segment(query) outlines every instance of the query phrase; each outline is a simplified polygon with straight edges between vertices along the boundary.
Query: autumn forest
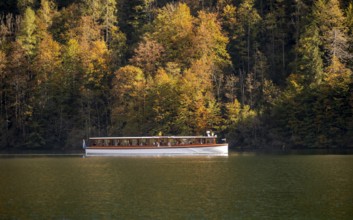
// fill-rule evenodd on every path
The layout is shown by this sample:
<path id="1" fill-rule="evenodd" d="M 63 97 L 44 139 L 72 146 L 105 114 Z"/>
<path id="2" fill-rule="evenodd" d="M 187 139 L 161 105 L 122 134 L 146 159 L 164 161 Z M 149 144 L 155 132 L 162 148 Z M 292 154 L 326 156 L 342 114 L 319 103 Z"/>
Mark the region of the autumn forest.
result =
<path id="1" fill-rule="evenodd" d="M 204 135 L 207 130 L 215 132 L 219 138 L 226 138 L 232 148 L 252 149 L 311 148 L 353 148 L 353 2 L 334 0 L 187 0 L 180 1 L 158 0 L 0 0 L 0 150 L 26 149 L 69 150 L 81 148 L 81 140 L 93 136 L 178 135 Z"/>

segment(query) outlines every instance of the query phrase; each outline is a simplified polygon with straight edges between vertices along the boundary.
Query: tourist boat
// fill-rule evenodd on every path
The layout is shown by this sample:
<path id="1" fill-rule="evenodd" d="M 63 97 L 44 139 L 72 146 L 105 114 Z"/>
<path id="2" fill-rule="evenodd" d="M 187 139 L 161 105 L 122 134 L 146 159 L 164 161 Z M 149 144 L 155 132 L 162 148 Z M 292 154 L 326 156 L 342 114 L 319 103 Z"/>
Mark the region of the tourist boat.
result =
<path id="1" fill-rule="evenodd" d="M 87 148 L 85 142 L 83 143 L 85 150 L 85 156 L 113 156 L 136 155 L 228 155 L 228 144 L 226 143 L 216 144 L 216 136 L 146 136 L 144 137 L 93 137 L 89 138 L 89 143 Z"/>

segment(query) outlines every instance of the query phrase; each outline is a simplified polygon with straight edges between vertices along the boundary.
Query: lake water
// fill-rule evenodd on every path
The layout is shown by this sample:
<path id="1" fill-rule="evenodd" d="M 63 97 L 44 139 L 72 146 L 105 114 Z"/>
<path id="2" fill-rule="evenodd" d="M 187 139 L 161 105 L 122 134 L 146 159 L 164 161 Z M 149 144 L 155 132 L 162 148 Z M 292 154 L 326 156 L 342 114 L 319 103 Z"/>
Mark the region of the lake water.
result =
<path id="1" fill-rule="evenodd" d="M 275 155 L 231 154 L 227 157 L 112 157 L 102 158 L 60 157 L 0 157 L 0 219 L 353 219 L 353 155 Z"/>

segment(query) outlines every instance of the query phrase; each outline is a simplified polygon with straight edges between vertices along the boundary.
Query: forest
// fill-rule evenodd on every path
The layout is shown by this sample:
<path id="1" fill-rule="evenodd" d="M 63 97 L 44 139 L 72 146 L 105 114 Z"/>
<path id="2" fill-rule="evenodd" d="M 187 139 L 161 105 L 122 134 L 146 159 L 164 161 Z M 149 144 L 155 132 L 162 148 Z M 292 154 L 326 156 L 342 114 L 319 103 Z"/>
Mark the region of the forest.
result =
<path id="1" fill-rule="evenodd" d="M 353 1 L 325 0 L 144 0 L 0 0 L 0 150 L 32 149 L 61 150 L 81 149 L 81 140 L 93 136 L 202 135 L 208 130 L 215 132 L 219 138 L 226 138 L 231 148 L 252 149 L 323 149 L 353 148 Z"/>

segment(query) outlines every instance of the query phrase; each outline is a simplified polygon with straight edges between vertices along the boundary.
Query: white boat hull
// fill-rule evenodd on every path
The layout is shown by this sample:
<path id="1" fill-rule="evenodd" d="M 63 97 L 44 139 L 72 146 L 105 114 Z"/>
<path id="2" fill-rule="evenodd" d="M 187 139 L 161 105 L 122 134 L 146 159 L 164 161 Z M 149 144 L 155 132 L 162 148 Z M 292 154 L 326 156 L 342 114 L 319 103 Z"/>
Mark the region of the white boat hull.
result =
<path id="1" fill-rule="evenodd" d="M 86 156 L 113 156 L 136 155 L 228 155 L 228 144 L 217 144 L 219 145 L 210 146 L 184 147 L 186 146 L 180 147 L 165 147 L 143 148 L 103 148 L 105 147 L 87 148 L 85 150 Z"/>

